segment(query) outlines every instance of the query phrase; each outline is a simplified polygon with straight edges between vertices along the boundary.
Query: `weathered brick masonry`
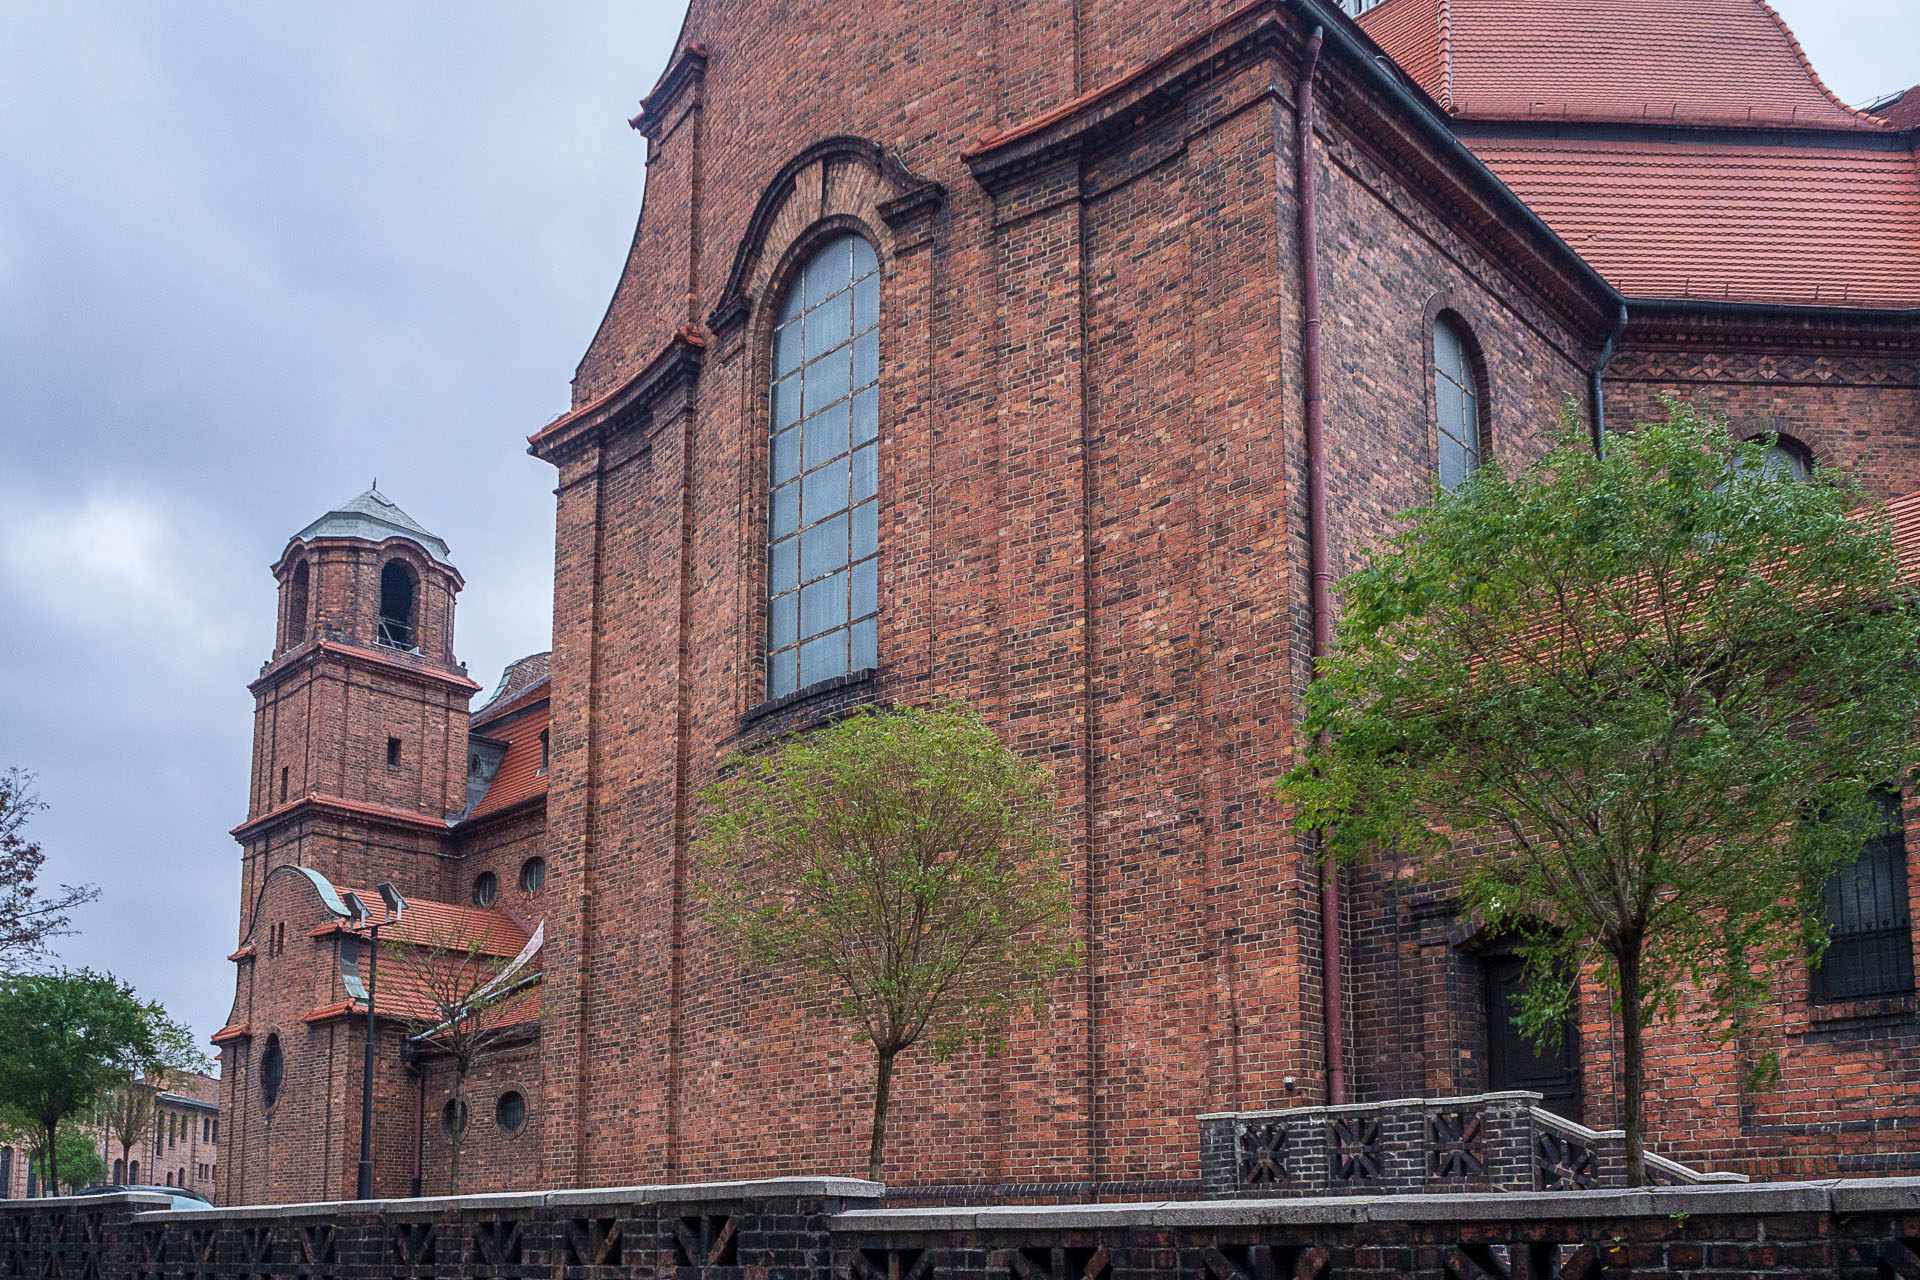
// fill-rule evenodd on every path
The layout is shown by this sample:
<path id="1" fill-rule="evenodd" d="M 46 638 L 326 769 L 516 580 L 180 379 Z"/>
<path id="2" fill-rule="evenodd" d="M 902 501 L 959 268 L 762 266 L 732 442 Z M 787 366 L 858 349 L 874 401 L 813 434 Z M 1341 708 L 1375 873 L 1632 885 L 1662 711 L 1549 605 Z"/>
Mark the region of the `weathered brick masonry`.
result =
<path id="1" fill-rule="evenodd" d="M 1310 667 L 1301 218 L 1317 221 L 1332 569 L 1337 574 L 1429 491 L 1439 453 L 1435 325 L 1464 332 L 1482 447 L 1507 461 L 1527 456 L 1569 400 L 1589 414 L 1589 374 L 1617 338 L 1605 381 L 1611 429 L 1654 415 L 1665 391 L 1723 410 L 1744 434 L 1781 431 L 1882 498 L 1920 489 L 1916 312 L 1739 301 L 1743 257 L 1715 300 L 1627 298 L 1554 231 L 1470 153 L 1423 45 L 1387 53 L 1320 0 L 866 0 L 799 8 L 751 0 L 694 0 L 668 66 L 635 122 L 647 145 L 647 196 L 624 273 L 574 381 L 573 410 L 531 441 L 558 475 L 552 679 L 536 696 L 508 686 L 470 725 L 450 628 L 458 575 L 423 536 L 298 541 L 282 560 L 282 638 L 261 678 L 237 1012 L 227 1030 L 232 1199 L 344 1195 L 359 1112 L 353 1017 L 305 1018 L 344 999 L 321 902 L 282 866 L 458 905 L 491 873 L 514 920 L 545 925 L 539 1038 L 497 1065 L 485 1089 L 525 1091 L 531 1119 L 518 1137 L 472 1130 L 474 1187 L 568 1186 L 851 1171 L 864 1159 L 869 1055 L 792 998 L 782 975 L 746 974 L 702 921 L 689 881 L 698 792 L 725 757 L 870 703 L 965 697 L 1057 778 L 1085 964 L 998 1056 L 909 1054 L 896 1085 L 889 1155 L 895 1183 L 922 1196 L 1163 1196 L 1196 1186 L 1195 1116 L 1325 1101 L 1319 869 L 1274 799 Z M 817 249 L 847 232 L 867 240 L 878 260 L 878 662 L 768 698 L 771 372 L 779 311 Z M 1772 1174 L 1895 1169 L 1920 1158 L 1915 1000 L 1814 1008 L 1802 972 L 1779 975 L 1780 1088 L 1741 1092 L 1751 1045 L 1717 1048 L 1688 1025 L 1655 1035 L 1651 1127 L 1667 1155 Z M 1352 876 L 1344 919 L 1347 1071 L 1355 1101 L 1477 1093 L 1497 1085 L 1489 968 L 1502 946 L 1464 923 L 1446 893 L 1383 864 Z M 383 1194 L 408 1189 L 418 1130 L 426 1189 L 444 1162 L 438 1073 L 415 1077 L 382 1051 L 377 1168 Z M 474 750 L 522 725 L 497 777 L 518 777 L 531 739 L 519 698 L 550 705 L 550 765 L 511 806 L 469 810 Z M 1583 1119 L 1604 1128 L 1616 1109 L 1606 998 L 1587 992 L 1572 1070 Z M 421 644 L 397 656 L 369 631 L 384 564 L 397 554 L 422 584 Z M 1317 27 L 1315 202 L 1301 209 L 1295 84 Z M 1756 18 L 1837 129 L 1885 129 L 1832 105 L 1775 21 L 1743 0 L 1716 9 Z M 271 1117 L 251 1074 L 270 1030 L 301 1049 Z M 1593 122 L 1506 123 L 1501 165 L 1565 141 Z M 1389 0 L 1368 19 L 1389 45 L 1429 9 Z M 512 898 L 518 867 L 544 853 L 548 884 L 535 899 Z M 1872 283 L 1878 298 L 1903 287 L 1897 234 Z M 1873 138 L 1869 158 L 1913 150 L 1912 130 Z M 280 921 L 302 921 L 270 956 L 263 941 Z"/>

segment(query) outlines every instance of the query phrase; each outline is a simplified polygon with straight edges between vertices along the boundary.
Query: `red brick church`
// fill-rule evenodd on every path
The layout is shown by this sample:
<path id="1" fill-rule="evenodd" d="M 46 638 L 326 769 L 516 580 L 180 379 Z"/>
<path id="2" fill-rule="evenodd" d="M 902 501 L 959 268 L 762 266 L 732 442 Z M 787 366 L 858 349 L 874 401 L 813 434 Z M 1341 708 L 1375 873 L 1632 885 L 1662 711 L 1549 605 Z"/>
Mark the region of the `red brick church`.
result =
<path id="1" fill-rule="evenodd" d="M 485 699 L 453 654 L 457 572 L 445 544 L 375 490 L 314 521 L 281 554 L 277 638 L 259 679 L 234 1012 L 222 1032 L 223 1203 L 351 1196 L 359 1141 L 362 1015 L 339 897 L 392 881 L 410 901 L 399 941 L 450 928 L 539 975 L 517 1039 L 470 1085 L 462 1191 L 859 1171 L 866 1151 L 867 1055 L 717 943 L 688 888 L 695 795 L 727 755 L 867 703 L 965 697 L 1058 778 L 1087 963 L 1000 1055 L 903 1063 L 889 1153 L 893 1184 L 934 1190 L 1041 1183 L 1044 1196 L 1169 1194 L 1192 1186 L 1200 1113 L 1535 1088 L 1560 1112 L 1605 1127 L 1618 1117 L 1606 999 L 1594 990 L 1564 1054 L 1543 1060 L 1507 1030 L 1515 966 L 1438 891 L 1379 868 L 1326 883 L 1271 787 L 1289 761 L 1324 583 L 1401 511 L 1495 455 L 1515 457 L 1572 396 L 1601 433 L 1653 415 L 1663 392 L 1724 412 L 1742 434 L 1778 433 L 1780 465 L 1842 467 L 1883 499 L 1920 488 L 1920 90 L 1863 111 L 1829 93 L 1782 21 L 1760 0 L 1383 0 L 1354 17 L 1327 0 L 852 0 L 832 7 L 694 0 L 667 69 L 633 122 L 646 141 L 647 195 L 623 276 L 573 383 L 573 409 L 530 441 L 558 474 L 553 652 L 518 662 Z M 1667 1028 L 1650 1049 L 1654 1148 L 1697 1165 L 1775 1175 L 1920 1169 L 1920 1043 L 1906 846 L 1880 840 L 1832 907 L 1838 942 L 1822 969 L 1777 975 L 1778 1086 L 1746 1091 L 1744 1049 Z M 448 1070 L 383 1023 L 374 1088 L 376 1195 L 446 1188 Z"/>

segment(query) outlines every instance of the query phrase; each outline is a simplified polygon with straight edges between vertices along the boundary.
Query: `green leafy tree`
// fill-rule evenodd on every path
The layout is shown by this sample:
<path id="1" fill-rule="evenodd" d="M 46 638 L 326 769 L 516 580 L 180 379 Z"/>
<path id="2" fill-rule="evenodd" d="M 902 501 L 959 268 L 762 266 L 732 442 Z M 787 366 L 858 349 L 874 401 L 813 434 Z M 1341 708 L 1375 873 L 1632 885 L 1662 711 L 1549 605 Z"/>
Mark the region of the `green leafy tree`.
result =
<path id="1" fill-rule="evenodd" d="M 701 891 L 712 923 L 736 940 L 747 964 L 780 967 L 810 1000 L 864 1034 L 877 1055 L 868 1176 L 882 1181 L 887 1110 L 896 1058 L 924 1038 L 941 1060 L 970 1040 L 997 1047 L 1007 1020 L 1020 1008 L 1041 1009 L 1050 981 L 1079 962 L 1077 945 L 1061 935 L 1070 909 L 1070 884 L 1059 863 L 1054 788 L 1049 773 L 1010 750 L 974 711 L 960 704 L 861 712 L 756 757 L 736 757 L 703 796 Z"/>
<path id="2" fill-rule="evenodd" d="M 57 1180 L 49 1179 L 45 1135 L 34 1122 L 10 1112 L 0 1112 L 0 1143 L 26 1148 L 29 1166 L 44 1196 L 58 1195 L 61 1186 L 74 1190 L 105 1180 L 106 1162 L 97 1147 L 97 1135 L 79 1119 L 71 1118 L 60 1125 L 57 1137 L 55 1166 L 59 1171 Z"/>
<path id="3" fill-rule="evenodd" d="M 1764 442 L 1735 442 L 1721 423 L 1670 401 L 1668 420 L 1615 436 L 1597 459 L 1570 414 L 1545 457 L 1511 475 L 1491 460 L 1455 493 L 1439 495 L 1346 580 L 1338 641 L 1308 699 L 1305 758 L 1280 784 L 1305 829 L 1322 831 L 1332 857 L 1405 856 L 1457 888 L 1463 907 L 1491 929 L 1519 934 L 1534 989 L 1521 1022 L 1544 1045 L 1566 1021 L 1582 971 L 1602 974 L 1617 998 L 1629 1183 L 1644 1184 L 1643 1033 L 1656 1017 L 1675 1018 L 1685 1002 L 1724 1038 L 1754 1031 L 1775 964 L 1818 958 L 1827 942 L 1818 902 L 1827 879 L 1857 855 L 1876 815 L 1875 788 L 1899 782 L 1912 766 L 1920 698 L 1920 626 L 1884 518 L 1830 471 L 1802 481 L 1768 466 Z"/>
<path id="4" fill-rule="evenodd" d="M 159 1004 L 141 1001 L 131 987 L 107 975 L 85 970 L 0 975 L 0 1105 L 32 1125 L 50 1184 L 70 1180 L 56 1136 L 64 1122 L 87 1114 L 120 1083 L 147 1073 L 210 1069 L 188 1030 L 171 1020 Z"/>

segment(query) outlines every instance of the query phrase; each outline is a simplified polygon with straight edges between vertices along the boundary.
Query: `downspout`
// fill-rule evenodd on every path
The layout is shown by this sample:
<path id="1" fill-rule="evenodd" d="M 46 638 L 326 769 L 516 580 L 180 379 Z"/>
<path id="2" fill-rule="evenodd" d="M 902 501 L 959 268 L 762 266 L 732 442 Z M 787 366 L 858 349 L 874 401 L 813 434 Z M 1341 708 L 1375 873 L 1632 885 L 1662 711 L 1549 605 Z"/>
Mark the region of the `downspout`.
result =
<path id="1" fill-rule="evenodd" d="M 1589 377 L 1589 394 L 1591 413 L 1591 431 L 1594 450 L 1597 457 L 1603 457 L 1605 449 L 1605 427 L 1603 385 L 1603 373 L 1611 361 L 1628 322 L 1628 312 L 1624 301 L 1619 307 L 1614 326 L 1601 348 Z"/>
<path id="2" fill-rule="evenodd" d="M 426 1109 L 426 1077 L 424 1065 L 420 1060 L 416 1049 L 408 1042 L 409 1057 L 407 1063 L 416 1080 L 416 1109 L 413 1140 L 411 1189 L 411 1195 L 417 1199 L 423 1193 L 423 1160 L 424 1120 Z"/>
<path id="3" fill-rule="evenodd" d="M 1295 105 L 1298 169 L 1297 199 L 1302 266 L 1303 364 L 1312 654 L 1315 666 L 1331 649 L 1330 572 L 1325 487 L 1325 451 L 1321 348 L 1322 333 L 1317 256 L 1314 81 L 1325 29 L 1317 25 L 1308 41 L 1295 88 Z M 1347 1101 L 1344 1061 L 1344 977 L 1341 946 L 1342 896 L 1338 865 L 1329 860 L 1322 868 L 1321 911 L 1325 1050 L 1329 1105 L 1342 1105 Z"/>

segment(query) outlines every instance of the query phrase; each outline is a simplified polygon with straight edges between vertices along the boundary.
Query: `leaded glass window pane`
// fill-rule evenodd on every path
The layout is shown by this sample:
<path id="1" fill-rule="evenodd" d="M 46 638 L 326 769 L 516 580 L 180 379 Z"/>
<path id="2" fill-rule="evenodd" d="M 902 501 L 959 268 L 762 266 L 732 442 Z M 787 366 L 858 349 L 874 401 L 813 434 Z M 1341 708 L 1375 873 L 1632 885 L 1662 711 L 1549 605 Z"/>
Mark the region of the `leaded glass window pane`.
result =
<path id="1" fill-rule="evenodd" d="M 1468 338 L 1456 322 L 1444 316 L 1436 321 L 1434 332 L 1434 372 L 1438 433 L 1438 465 L 1441 487 L 1450 490 L 1459 486 L 1480 463 L 1482 446 L 1479 411 Z"/>
<path id="2" fill-rule="evenodd" d="M 1812 975 L 1812 997 L 1817 1004 L 1907 993 L 1913 989 L 1912 943 L 1904 825 L 1897 791 L 1876 790 L 1877 827 L 1854 862 L 1837 870 L 1824 888 L 1824 912 L 1831 943 Z"/>
<path id="3" fill-rule="evenodd" d="M 805 264 L 783 302 L 771 348 L 772 414 L 769 459 L 767 697 L 779 697 L 818 682 L 877 665 L 878 547 L 878 263 L 873 248 L 862 238 L 846 234 L 826 244 Z"/>

